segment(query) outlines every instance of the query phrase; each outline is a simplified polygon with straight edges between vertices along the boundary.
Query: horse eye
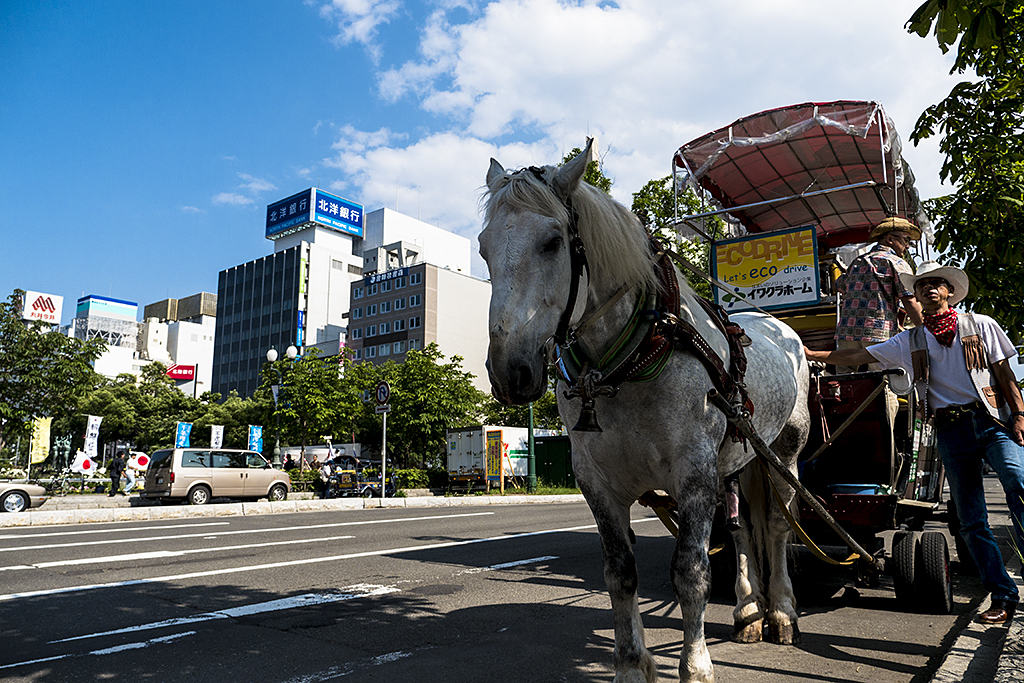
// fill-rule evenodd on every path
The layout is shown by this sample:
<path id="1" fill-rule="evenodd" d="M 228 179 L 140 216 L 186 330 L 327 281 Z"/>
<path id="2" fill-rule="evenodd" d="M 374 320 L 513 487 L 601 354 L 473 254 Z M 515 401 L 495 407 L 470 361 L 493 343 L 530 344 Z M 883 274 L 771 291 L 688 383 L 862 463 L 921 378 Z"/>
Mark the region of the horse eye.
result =
<path id="1" fill-rule="evenodd" d="M 554 237 L 544 244 L 542 248 L 542 252 L 547 253 L 553 252 L 559 250 L 562 244 L 562 237 L 559 235 Z"/>

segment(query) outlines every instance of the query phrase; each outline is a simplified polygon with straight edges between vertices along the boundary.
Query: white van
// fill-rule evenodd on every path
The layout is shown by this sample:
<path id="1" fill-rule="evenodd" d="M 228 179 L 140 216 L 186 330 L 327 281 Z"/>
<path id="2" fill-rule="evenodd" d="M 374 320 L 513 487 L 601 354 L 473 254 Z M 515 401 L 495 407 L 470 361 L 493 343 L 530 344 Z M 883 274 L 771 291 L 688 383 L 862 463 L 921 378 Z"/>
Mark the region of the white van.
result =
<path id="1" fill-rule="evenodd" d="M 187 502 L 193 505 L 204 505 L 214 498 L 222 497 L 253 500 L 264 498 L 274 501 L 285 500 L 290 490 L 290 479 L 287 473 L 276 469 L 258 452 L 244 450 L 197 448 L 161 449 L 153 453 L 146 473 L 144 489 L 139 496 L 144 499 L 154 499 L 164 502 Z"/>

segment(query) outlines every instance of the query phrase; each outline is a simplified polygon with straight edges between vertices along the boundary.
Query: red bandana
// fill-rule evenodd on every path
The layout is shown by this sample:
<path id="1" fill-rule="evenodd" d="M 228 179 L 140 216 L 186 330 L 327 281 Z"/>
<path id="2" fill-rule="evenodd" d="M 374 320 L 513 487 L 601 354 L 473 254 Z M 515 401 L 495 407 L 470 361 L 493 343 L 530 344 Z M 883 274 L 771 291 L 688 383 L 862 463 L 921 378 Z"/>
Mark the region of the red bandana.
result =
<path id="1" fill-rule="evenodd" d="M 946 347 L 951 347 L 952 343 L 956 336 L 957 328 L 957 317 L 956 312 L 953 308 L 949 308 L 946 313 L 933 315 L 923 314 L 924 324 L 927 329 L 932 332 L 938 342 Z"/>

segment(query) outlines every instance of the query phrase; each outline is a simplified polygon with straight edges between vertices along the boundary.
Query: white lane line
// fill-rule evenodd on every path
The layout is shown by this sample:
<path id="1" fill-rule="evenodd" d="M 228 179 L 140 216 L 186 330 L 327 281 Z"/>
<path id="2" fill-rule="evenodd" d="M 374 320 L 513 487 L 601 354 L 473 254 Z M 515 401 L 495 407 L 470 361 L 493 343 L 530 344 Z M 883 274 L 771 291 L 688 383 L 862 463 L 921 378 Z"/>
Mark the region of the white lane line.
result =
<path id="1" fill-rule="evenodd" d="M 16 539 L 21 540 L 48 537 L 71 536 L 82 536 L 88 534 L 100 534 L 120 532 L 125 532 L 125 528 L 109 528 L 105 529 L 93 529 L 42 533 L 10 534 L 0 534 L 0 540 Z M 139 527 L 133 527 L 129 531 L 145 531 L 184 528 L 194 528 L 229 525 L 231 522 L 209 522 L 205 523 L 178 524 L 161 526 Z"/>
<path id="2" fill-rule="evenodd" d="M 366 557 L 406 553 L 470 545 L 489 542 L 516 540 L 524 538 L 592 529 L 596 528 L 596 524 L 571 527 L 461 541 L 455 541 L 361 552 L 332 556 L 237 567 L 108 583 L 84 585 L 0 595 L 0 601 L 7 601 L 33 597 L 56 595 L 75 592 L 140 585 L 255 571 L 339 561 Z M 631 520 L 633 524 L 651 521 L 660 521 L 653 516 L 645 519 Z"/>
<path id="3" fill-rule="evenodd" d="M 122 651 L 146 648 L 154 644 L 161 644 L 196 634 L 195 630 L 156 638 L 146 641 L 126 644 L 109 648 L 100 649 L 80 654 L 67 654 L 8 664 L 0 666 L 0 670 L 31 665 L 65 659 L 86 656 L 99 656 L 118 653 Z"/>
<path id="4" fill-rule="evenodd" d="M 205 613 L 189 617 L 177 618 L 106 631 L 93 633 L 52 641 L 47 644 L 53 644 L 113 635 L 194 624 L 215 620 L 257 615 L 264 613 L 345 601 L 360 598 L 377 596 L 400 592 L 398 587 L 368 584 L 357 584 L 340 589 L 341 592 L 313 593 Z"/>
<path id="5" fill-rule="evenodd" d="M 498 564 L 480 568 L 474 568 L 457 572 L 455 576 L 485 572 L 511 568 L 523 565 L 537 563 L 550 560 L 558 559 L 558 556 L 542 556 L 539 557 Z"/>
<path id="6" fill-rule="evenodd" d="M 0 548 L 0 553 L 5 552 L 61 548 L 80 547 L 98 545 L 161 541 L 176 539 L 199 538 L 205 538 L 245 534 L 256 534 L 302 530 L 307 530 L 354 526 L 358 526 L 441 519 L 449 519 L 493 515 L 494 512 L 468 513 L 379 520 L 367 520 L 352 522 L 344 522 L 259 529 L 239 530 L 209 533 L 187 534 L 156 536 L 137 538 L 113 539 L 94 541 L 86 541 L 75 543 L 58 543 L 41 545 Z"/>
<path id="7" fill-rule="evenodd" d="M 295 545 L 340 540 L 353 539 L 352 535 L 339 536 L 260 543 L 246 544 L 231 546 L 173 551 L 157 551 L 129 554 L 38 563 L 30 565 L 16 565 L 4 567 L 0 567 L 0 572 L 4 571 L 30 569 L 40 569 L 91 564 L 106 564 L 110 563 L 176 557 L 194 554 L 200 554 L 285 545 Z"/>

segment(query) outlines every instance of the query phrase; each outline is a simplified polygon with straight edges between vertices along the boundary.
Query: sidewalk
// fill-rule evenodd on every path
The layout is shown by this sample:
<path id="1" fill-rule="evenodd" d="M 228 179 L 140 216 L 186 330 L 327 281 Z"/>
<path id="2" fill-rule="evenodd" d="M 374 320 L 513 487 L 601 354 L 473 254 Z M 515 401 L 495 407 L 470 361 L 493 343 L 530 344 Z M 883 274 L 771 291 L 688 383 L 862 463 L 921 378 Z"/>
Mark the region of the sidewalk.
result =
<path id="1" fill-rule="evenodd" d="M 432 496 L 425 492 L 410 492 L 405 498 L 348 498 L 321 500 L 308 493 L 292 493 L 285 502 L 217 502 L 204 506 L 162 505 L 154 501 L 144 501 L 137 496 L 75 495 L 51 498 L 41 507 L 26 512 L 0 515 L 0 528 L 45 525 L 192 518 L 378 508 L 413 508 L 584 502 L 582 495 L 534 496 L 520 494 L 503 496 Z M 997 626 L 984 626 L 976 622 L 976 615 L 988 608 L 990 599 L 985 598 L 968 620 L 930 683 L 1021 683 L 1024 679 L 1024 610 L 1011 623 Z M 1000 542 L 1012 576 L 1016 579 L 1024 596 L 1019 563 L 1008 544 L 1010 517 L 998 479 L 990 475 L 986 480 L 986 494 L 991 526 Z"/>

